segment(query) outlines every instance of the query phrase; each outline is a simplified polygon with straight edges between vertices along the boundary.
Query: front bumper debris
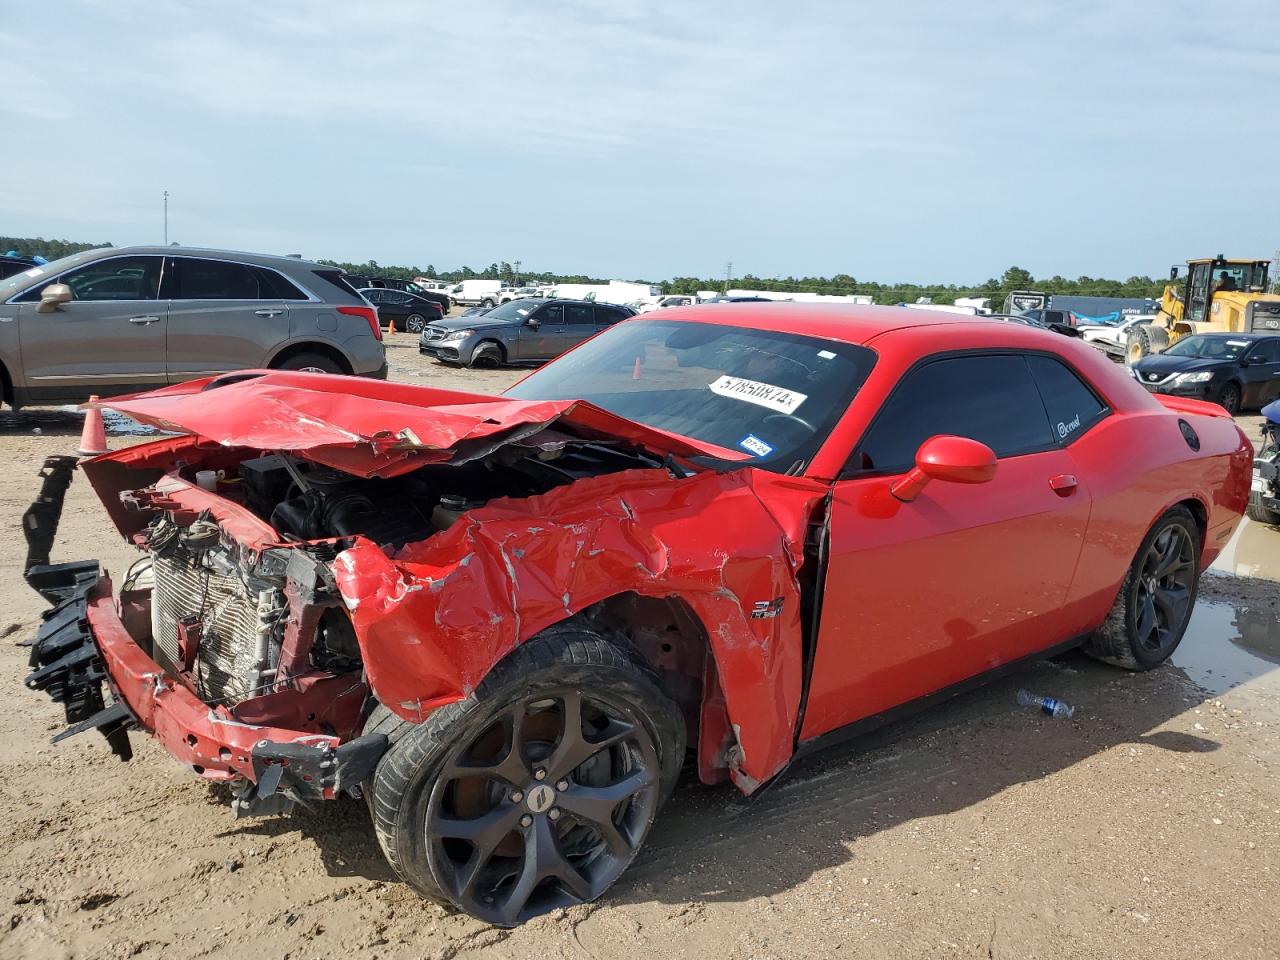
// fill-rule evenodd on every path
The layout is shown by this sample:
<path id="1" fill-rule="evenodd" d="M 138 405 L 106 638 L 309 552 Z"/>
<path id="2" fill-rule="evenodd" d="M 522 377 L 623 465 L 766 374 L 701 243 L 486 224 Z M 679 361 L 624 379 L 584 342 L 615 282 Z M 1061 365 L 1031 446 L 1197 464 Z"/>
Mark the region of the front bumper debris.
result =
<path id="1" fill-rule="evenodd" d="M 47 560 L 75 460 L 51 457 L 45 466 L 41 496 L 27 513 L 28 582 L 53 603 L 31 642 L 30 673 L 24 682 L 28 689 L 46 692 L 63 706 L 69 726 L 52 738 L 54 743 L 90 729 L 99 729 L 122 761 L 132 757 L 128 731 L 135 728 L 151 735 L 177 760 L 206 779 L 247 781 L 234 805 L 237 816 L 281 812 L 295 803 L 334 798 L 341 790 L 356 793 L 389 745 L 385 734 L 368 735 L 343 744 L 338 737 L 238 722 L 224 705 L 208 705 L 172 677 L 140 647 L 124 626 L 114 601 L 111 582 L 95 561 L 51 565 Z M 71 460 L 71 467 L 54 461 Z"/>

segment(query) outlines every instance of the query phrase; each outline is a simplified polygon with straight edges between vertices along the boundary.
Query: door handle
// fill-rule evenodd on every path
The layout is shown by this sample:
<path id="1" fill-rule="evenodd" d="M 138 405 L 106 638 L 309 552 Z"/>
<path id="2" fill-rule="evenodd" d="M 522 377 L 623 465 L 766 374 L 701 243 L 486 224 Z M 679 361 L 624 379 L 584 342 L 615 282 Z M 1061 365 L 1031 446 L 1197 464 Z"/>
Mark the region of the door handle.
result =
<path id="1" fill-rule="evenodd" d="M 266 308 L 254 311 L 255 315 L 261 317 L 275 317 L 284 313 L 284 309 Z"/>
<path id="2" fill-rule="evenodd" d="M 157 316 L 137 316 L 129 318 L 129 322 L 134 324 L 145 325 L 157 322 L 161 319 Z"/>
<path id="3" fill-rule="evenodd" d="M 1049 485 L 1054 492 L 1063 497 L 1068 496 L 1074 492 L 1078 485 L 1078 480 L 1074 475 L 1062 474 L 1050 478 Z"/>

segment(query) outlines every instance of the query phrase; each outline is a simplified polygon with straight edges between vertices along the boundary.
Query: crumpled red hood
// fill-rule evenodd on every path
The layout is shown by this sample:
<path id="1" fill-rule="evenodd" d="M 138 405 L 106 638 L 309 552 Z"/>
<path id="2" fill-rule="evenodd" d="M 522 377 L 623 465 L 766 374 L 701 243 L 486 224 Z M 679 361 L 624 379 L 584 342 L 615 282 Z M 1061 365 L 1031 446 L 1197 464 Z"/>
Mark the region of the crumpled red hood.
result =
<path id="1" fill-rule="evenodd" d="M 434 462 L 465 462 L 506 443 L 523 439 L 558 421 L 586 438 L 627 440 L 659 454 L 745 459 L 747 455 L 672 434 L 626 419 L 581 400 L 529 401 L 335 375 L 263 370 L 220 375 L 151 391 L 99 401 L 91 406 L 114 409 L 140 422 L 221 445 L 291 452 L 317 463 L 363 477 L 392 477 Z"/>

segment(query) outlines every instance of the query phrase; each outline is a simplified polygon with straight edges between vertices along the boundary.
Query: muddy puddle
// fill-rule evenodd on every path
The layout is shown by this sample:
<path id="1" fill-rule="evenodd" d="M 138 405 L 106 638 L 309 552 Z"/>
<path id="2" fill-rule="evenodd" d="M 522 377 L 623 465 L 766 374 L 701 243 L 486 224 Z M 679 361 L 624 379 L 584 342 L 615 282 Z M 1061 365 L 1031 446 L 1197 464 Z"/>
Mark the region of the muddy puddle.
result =
<path id="1" fill-rule="evenodd" d="M 1280 531 L 1246 519 L 1201 581 L 1200 596 L 1185 636 L 1171 659 L 1194 682 L 1215 696 L 1243 686 L 1280 701 L 1280 582 Z"/>

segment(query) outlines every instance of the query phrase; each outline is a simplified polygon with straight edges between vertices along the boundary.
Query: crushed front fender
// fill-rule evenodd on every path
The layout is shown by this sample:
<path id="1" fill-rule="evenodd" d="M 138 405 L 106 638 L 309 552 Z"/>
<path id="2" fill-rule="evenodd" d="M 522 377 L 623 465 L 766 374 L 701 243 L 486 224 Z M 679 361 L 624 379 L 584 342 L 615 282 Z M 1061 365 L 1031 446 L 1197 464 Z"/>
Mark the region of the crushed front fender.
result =
<path id="1" fill-rule="evenodd" d="M 504 655 L 542 630 L 608 598 L 627 592 L 653 597 L 678 597 L 686 601 L 705 627 L 739 745 L 730 774 L 746 793 L 778 771 L 790 757 L 802 679 L 802 626 L 799 580 L 805 524 L 828 488 L 820 482 L 744 469 L 676 478 L 664 470 L 633 470 L 582 480 L 533 498 L 493 500 L 427 541 L 411 544 L 392 557 L 371 541 L 362 540 L 336 557 L 336 580 L 354 621 L 371 687 L 380 700 L 404 719 L 419 722 L 441 705 L 466 697 Z"/>

